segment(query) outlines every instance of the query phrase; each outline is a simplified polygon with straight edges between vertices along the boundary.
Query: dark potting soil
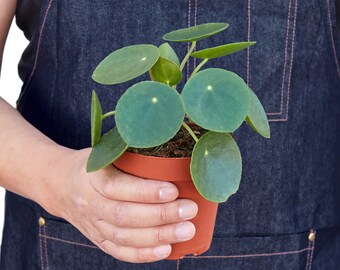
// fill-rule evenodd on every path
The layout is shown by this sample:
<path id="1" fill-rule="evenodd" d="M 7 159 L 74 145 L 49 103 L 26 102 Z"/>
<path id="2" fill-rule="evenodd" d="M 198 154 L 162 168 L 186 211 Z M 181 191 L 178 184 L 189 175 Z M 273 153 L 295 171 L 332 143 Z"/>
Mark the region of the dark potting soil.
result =
<path id="1" fill-rule="evenodd" d="M 163 157 L 190 157 L 193 150 L 195 144 L 195 140 L 191 136 L 185 128 L 181 127 L 181 128 L 174 138 L 167 142 L 159 146 L 150 148 L 129 148 L 128 151 L 134 153 L 140 154 L 148 156 Z M 203 135 L 207 131 L 198 126 L 191 126 L 191 128 L 195 134 L 198 138 Z"/>

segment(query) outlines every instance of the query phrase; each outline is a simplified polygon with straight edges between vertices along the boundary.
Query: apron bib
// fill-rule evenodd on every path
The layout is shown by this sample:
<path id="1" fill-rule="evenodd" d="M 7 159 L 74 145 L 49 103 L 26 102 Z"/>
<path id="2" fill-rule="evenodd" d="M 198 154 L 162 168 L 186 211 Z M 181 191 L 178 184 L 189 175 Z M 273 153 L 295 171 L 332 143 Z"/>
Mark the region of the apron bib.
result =
<path id="1" fill-rule="evenodd" d="M 107 54 L 124 46 L 140 43 L 162 44 L 161 36 L 172 30 L 209 22 L 228 22 L 231 26 L 224 32 L 198 43 L 198 49 L 238 41 L 258 41 L 255 46 L 227 57 L 208 62 L 207 67 L 220 67 L 238 73 L 258 95 L 265 108 L 271 126 L 271 139 L 267 140 L 256 134 L 245 124 L 234 134 L 243 156 L 243 175 L 239 191 L 219 207 L 212 246 L 209 251 L 198 257 L 188 257 L 179 261 L 165 261 L 147 264 L 131 264 L 118 261 L 105 254 L 64 220 L 50 215 L 35 203 L 9 192 L 6 196 L 6 215 L 0 269 L 12 270 L 57 269 L 125 269 L 190 270 L 278 269 L 282 270 L 339 269 L 340 261 L 340 82 L 338 39 L 335 32 L 335 1 L 259 0 L 224 1 L 218 0 L 136 1 L 130 0 L 43 0 L 36 30 L 30 42 L 31 54 L 25 53 L 23 60 L 26 64 L 19 70 L 24 83 L 17 110 L 32 124 L 59 144 L 75 149 L 90 147 L 90 115 L 91 93 L 94 88 L 102 102 L 104 112 L 113 110 L 118 99 L 129 86 L 141 79 L 115 86 L 97 85 L 91 78 L 92 71 Z M 188 44 L 171 43 L 182 59 L 188 49 Z M 185 68 L 184 81 L 200 61 L 191 59 Z M 39 216 L 46 220 L 45 226 L 39 227 Z M 104 132 L 114 125 L 105 121 Z"/>

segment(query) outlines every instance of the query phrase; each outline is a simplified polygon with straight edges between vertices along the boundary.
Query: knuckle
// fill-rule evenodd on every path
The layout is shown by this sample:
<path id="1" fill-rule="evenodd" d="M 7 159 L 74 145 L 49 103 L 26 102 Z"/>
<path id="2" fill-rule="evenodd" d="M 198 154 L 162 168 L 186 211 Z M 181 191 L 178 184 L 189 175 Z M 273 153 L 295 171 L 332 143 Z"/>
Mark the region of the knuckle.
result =
<path id="1" fill-rule="evenodd" d="M 124 260 L 123 256 L 120 253 L 120 248 L 113 243 L 108 240 L 104 240 L 100 245 L 101 250 L 102 250 L 107 254 L 111 256 L 116 259 L 123 260 Z"/>
<path id="2" fill-rule="evenodd" d="M 102 189 L 104 196 L 110 197 L 114 194 L 115 190 L 115 176 L 111 176 L 110 178 L 106 177 L 103 181 L 102 185 Z"/>
<path id="3" fill-rule="evenodd" d="M 165 241 L 167 237 L 166 236 L 166 232 L 164 227 L 160 227 L 162 228 L 157 229 L 156 238 L 156 244 L 158 245 L 164 242 L 165 242 Z"/>
<path id="4" fill-rule="evenodd" d="M 127 220 L 126 221 L 127 215 L 127 210 L 128 210 L 126 206 L 122 203 L 118 203 L 114 206 L 113 211 L 113 218 L 116 225 L 122 225 L 126 224 Z"/>
<path id="5" fill-rule="evenodd" d="M 168 211 L 167 207 L 163 206 L 161 206 L 159 210 L 159 220 L 161 223 L 165 223 L 167 222 L 169 218 L 168 217 Z"/>
<path id="6" fill-rule="evenodd" d="M 142 248 L 138 248 L 136 252 L 136 258 L 138 262 L 143 262 L 141 263 L 149 261 L 145 253 L 145 250 Z"/>
<path id="7" fill-rule="evenodd" d="M 100 241 L 96 243 L 99 248 L 104 252 L 107 254 L 110 254 L 110 251 L 108 245 L 108 240 L 104 239 L 100 240 Z"/>
<path id="8" fill-rule="evenodd" d="M 83 196 L 79 195 L 77 195 L 73 197 L 73 203 L 78 211 L 82 213 L 86 212 L 90 204 L 88 200 L 86 200 Z"/>
<path id="9" fill-rule="evenodd" d="M 107 254 L 108 254 L 114 258 L 116 259 L 123 260 L 124 260 L 123 256 L 120 253 L 120 249 L 118 248 L 110 248 L 112 249 L 108 250 Z"/>
<path id="10" fill-rule="evenodd" d="M 148 195 L 148 190 L 146 182 L 144 180 L 140 182 L 137 188 L 138 188 L 138 197 L 139 201 L 145 203 L 149 201 L 150 199 Z"/>
<path id="11" fill-rule="evenodd" d="M 113 233 L 113 234 L 112 238 L 113 237 L 112 241 L 118 245 L 126 246 L 127 244 L 127 240 L 126 236 L 123 232 L 122 230 L 118 229 L 116 229 Z"/>
<path id="12" fill-rule="evenodd" d="M 94 244 L 100 243 L 105 239 L 103 238 L 96 233 L 93 229 L 89 228 L 85 228 L 85 232 L 87 233 L 90 238 L 91 239 L 96 243 Z"/>

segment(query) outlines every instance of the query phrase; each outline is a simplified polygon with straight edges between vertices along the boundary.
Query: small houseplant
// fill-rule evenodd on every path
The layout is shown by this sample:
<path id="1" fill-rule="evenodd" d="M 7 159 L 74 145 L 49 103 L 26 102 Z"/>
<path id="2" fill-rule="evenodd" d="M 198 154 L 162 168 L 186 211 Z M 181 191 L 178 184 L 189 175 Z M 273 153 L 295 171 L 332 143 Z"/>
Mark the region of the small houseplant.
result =
<path id="1" fill-rule="evenodd" d="M 165 43 L 158 47 L 147 44 L 141 44 L 124 47 L 111 53 L 96 68 L 92 76 L 93 80 L 101 84 L 110 85 L 122 83 L 136 78 L 149 71 L 151 80 L 137 83 L 130 87 L 120 98 L 114 111 L 103 114 L 99 100 L 94 90 L 92 95 L 91 128 L 92 151 L 88 160 L 87 171 L 92 172 L 114 163 L 121 170 L 141 177 L 172 181 L 179 187 L 180 197 L 194 199 L 199 207 L 199 214 L 193 221 L 197 230 L 195 238 L 187 242 L 174 245 L 171 259 L 176 259 L 188 254 L 200 254 L 209 248 L 212 236 L 218 203 L 224 202 L 237 191 L 241 180 L 242 167 L 241 154 L 232 134 L 245 120 L 257 133 L 269 139 L 270 132 L 266 114 L 257 96 L 239 76 L 233 72 L 218 68 L 201 69 L 207 61 L 234 53 L 255 44 L 255 42 L 243 42 L 226 44 L 194 52 L 197 42 L 227 29 L 228 23 L 209 23 L 173 31 L 163 36 L 164 40 L 174 42 L 191 42 L 191 47 L 181 63 L 169 43 Z M 143 155 L 131 153 L 132 149 L 152 149 L 164 145 L 178 136 L 180 129 L 190 135 L 194 145 L 191 156 L 182 158 L 147 158 Z M 192 73 L 180 92 L 176 89 L 182 78 L 182 71 L 190 56 L 202 60 Z M 115 116 L 116 126 L 102 136 L 102 121 L 109 116 Z M 200 226 L 198 219 L 206 219 L 209 214 L 214 221 L 209 225 Z M 182 191 L 183 186 L 188 186 L 193 191 Z M 207 238 L 208 243 L 198 244 L 203 238 Z"/>

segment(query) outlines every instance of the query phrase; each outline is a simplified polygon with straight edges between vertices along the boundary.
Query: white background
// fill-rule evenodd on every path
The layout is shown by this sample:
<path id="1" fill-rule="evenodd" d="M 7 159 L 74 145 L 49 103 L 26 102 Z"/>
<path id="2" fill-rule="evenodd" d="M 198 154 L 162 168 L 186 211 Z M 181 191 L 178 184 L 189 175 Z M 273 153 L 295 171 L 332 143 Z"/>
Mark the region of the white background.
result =
<path id="1" fill-rule="evenodd" d="M 28 43 L 22 32 L 21 32 L 13 21 L 11 28 L 6 44 L 4 54 L 1 71 L 0 84 L 0 96 L 8 102 L 14 107 L 20 91 L 22 83 L 18 75 L 17 68 L 19 60 L 23 51 Z M 3 188 L 0 188 L 0 241 L 2 238 L 2 232 L 4 213 L 4 196 L 5 192 Z"/>

